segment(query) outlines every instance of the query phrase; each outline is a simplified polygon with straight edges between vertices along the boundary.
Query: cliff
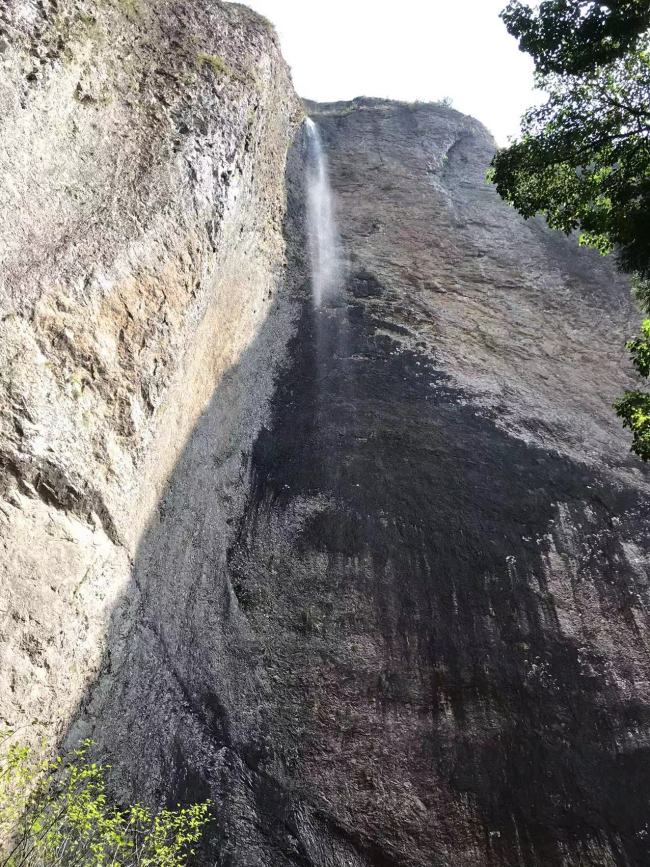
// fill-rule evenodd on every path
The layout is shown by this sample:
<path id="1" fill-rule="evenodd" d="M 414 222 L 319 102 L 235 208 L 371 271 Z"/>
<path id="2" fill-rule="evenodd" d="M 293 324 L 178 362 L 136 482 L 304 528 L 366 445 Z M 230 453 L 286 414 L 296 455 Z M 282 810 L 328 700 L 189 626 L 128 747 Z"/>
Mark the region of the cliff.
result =
<path id="1" fill-rule="evenodd" d="M 495 144 L 481 124 L 446 107 L 370 100 L 307 106 L 324 140 L 346 262 L 339 296 L 318 308 L 311 299 L 302 181 L 308 141 L 297 125 L 302 114 L 270 26 L 240 6 L 209 3 L 116 3 L 95 6 L 15 3 L 5 15 L 0 149 L 3 333 L 0 519 L 3 543 L 0 713 L 13 724 L 38 719 L 70 745 L 88 734 L 112 758 L 114 791 L 156 803 L 212 797 L 217 816 L 200 862 L 231 867 L 642 864 L 647 862 L 648 602 L 648 477 L 628 450 L 610 406 L 625 378 L 622 342 L 637 324 L 628 289 L 610 262 L 508 209 L 483 179 Z"/>
<path id="2" fill-rule="evenodd" d="M 132 566 L 145 528 L 152 521 L 182 448 L 220 382 L 259 333 L 282 285 L 285 250 L 282 232 L 286 151 L 302 113 L 270 24 L 243 7 L 209 2 L 69 2 L 18 0 L 0 9 L 3 77 L 0 87 L 0 281 L 1 319 L 0 434 L 3 618 L 0 677 L 2 717 L 14 724 L 35 719 L 61 732 L 93 679 L 117 649 L 107 643 L 107 626 L 117 604 L 141 605 Z M 223 460 L 238 463 L 240 449 L 254 430 L 270 379 L 256 373 L 233 424 L 232 443 Z M 277 312 L 274 339 L 284 341 L 284 318 Z"/>

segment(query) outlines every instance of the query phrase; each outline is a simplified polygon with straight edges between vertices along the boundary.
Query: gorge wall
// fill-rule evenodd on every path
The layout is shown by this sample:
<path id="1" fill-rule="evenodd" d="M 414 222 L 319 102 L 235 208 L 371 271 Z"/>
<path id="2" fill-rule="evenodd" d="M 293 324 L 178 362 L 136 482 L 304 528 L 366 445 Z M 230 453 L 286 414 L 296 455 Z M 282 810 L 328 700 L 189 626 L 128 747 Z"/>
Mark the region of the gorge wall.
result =
<path id="1" fill-rule="evenodd" d="M 107 624 L 117 603 L 139 606 L 132 565 L 142 533 L 155 512 L 182 447 L 221 380 L 258 333 L 283 279 L 283 175 L 287 148 L 302 114 L 270 24 L 243 7 L 211 3 L 69 2 L 17 0 L 0 8 L 0 119 L 1 381 L 0 464 L 2 468 L 2 715 L 12 723 L 34 719 L 60 732 L 112 650 L 107 643 Z M 243 406 L 226 460 L 238 460 L 238 447 L 255 427 L 256 403 L 270 383 L 256 372 L 247 409 Z M 285 341 L 282 313 L 275 317 L 277 340 Z"/>
<path id="2" fill-rule="evenodd" d="M 632 457 L 610 406 L 626 379 L 622 342 L 637 326 L 628 288 L 608 261 L 507 208 L 483 179 L 495 145 L 481 124 L 446 107 L 364 99 L 329 105 L 305 104 L 325 143 L 345 262 L 339 292 L 315 307 L 310 286 L 303 182 L 309 141 L 276 37 L 267 22 L 237 4 L 150 2 L 14 2 L 0 12 L 3 81 L 0 87 L 1 327 L 0 527 L 3 543 L 0 714 L 11 725 L 37 722 L 68 745 L 89 735 L 114 764 L 113 791 L 156 804 L 212 797 L 216 816 L 200 863 L 237 867 L 429 867 L 433 865 L 641 865 L 649 861 L 648 473 Z"/>

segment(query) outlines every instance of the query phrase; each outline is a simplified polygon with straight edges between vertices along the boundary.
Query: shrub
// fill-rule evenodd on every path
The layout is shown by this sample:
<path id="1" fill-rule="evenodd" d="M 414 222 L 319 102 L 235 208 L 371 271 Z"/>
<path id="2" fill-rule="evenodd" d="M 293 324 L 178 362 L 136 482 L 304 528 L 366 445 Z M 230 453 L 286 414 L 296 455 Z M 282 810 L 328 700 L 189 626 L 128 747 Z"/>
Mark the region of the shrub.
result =
<path id="1" fill-rule="evenodd" d="M 90 742 L 85 742 L 64 759 L 38 760 L 30 747 L 19 743 L 11 743 L 7 732 L 0 761 L 0 864 L 4 867 L 121 867 L 185 867 L 191 857 L 209 819 L 209 802 L 153 813 L 138 803 L 121 809 L 110 803 L 106 792 L 105 776 L 108 766 L 95 763 L 89 757 Z"/>
<path id="2" fill-rule="evenodd" d="M 197 56 L 197 66 L 202 66 L 207 65 L 214 75 L 217 77 L 224 74 L 230 74 L 230 70 L 223 58 L 218 55 L 213 55 L 201 52 Z"/>

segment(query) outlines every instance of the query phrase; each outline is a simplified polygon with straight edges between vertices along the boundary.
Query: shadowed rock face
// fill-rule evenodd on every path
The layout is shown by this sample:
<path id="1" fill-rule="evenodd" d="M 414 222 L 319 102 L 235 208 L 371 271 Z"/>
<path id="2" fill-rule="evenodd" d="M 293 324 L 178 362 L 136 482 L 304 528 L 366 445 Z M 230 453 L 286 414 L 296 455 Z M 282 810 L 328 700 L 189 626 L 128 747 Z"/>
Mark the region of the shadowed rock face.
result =
<path id="1" fill-rule="evenodd" d="M 157 803 L 212 796 L 217 814 L 200 863 L 237 867 L 430 867 L 434 865 L 642 865 L 650 860 L 649 818 L 648 475 L 632 460 L 610 407 L 625 379 L 621 345 L 636 323 L 627 288 L 609 262 L 514 214 L 483 181 L 494 145 L 481 125 L 447 108 L 372 101 L 308 106 L 325 144 L 348 267 L 339 297 L 317 310 L 312 307 L 304 233 L 304 138 L 299 134 L 288 159 L 285 210 L 281 175 L 297 109 L 272 32 L 239 6 L 159 4 L 148 25 L 162 28 L 157 41 L 119 5 L 96 8 L 100 31 L 115 23 L 116 40 L 102 43 L 96 75 L 46 59 L 22 87 L 36 117 L 58 74 L 81 98 L 73 105 L 84 157 L 94 151 L 97 120 L 107 111 L 117 143 L 130 109 L 115 46 L 140 38 L 133 62 L 145 92 L 161 104 L 134 146 L 142 175 L 167 205 L 140 211 L 139 248 L 125 229 L 140 188 L 129 183 L 108 227 L 121 238 L 98 253 L 96 234 L 76 259 L 55 243 L 38 267 L 54 269 L 56 281 L 24 281 L 32 266 L 17 243 L 5 272 L 9 314 L 3 320 L 18 380 L 1 380 L 8 409 L 1 431 L 7 572 L 14 577 L 3 635 L 2 712 L 28 715 L 41 702 L 57 727 L 77 707 L 68 742 L 88 734 L 111 756 L 116 794 Z M 174 84 L 152 86 L 145 60 L 162 45 L 178 63 Z M 196 53 L 224 57 L 231 73 L 218 82 Z M 71 41 L 88 49 L 87 18 L 76 15 Z M 147 281 L 133 264 L 138 250 L 150 251 Z M 27 539 L 36 540 L 38 570 L 32 578 Z M 114 470 L 102 477 L 103 442 Z M 41 375 L 24 346 L 45 358 Z M 5 137 L 0 159 L 19 142 Z M 150 159 L 149 140 L 167 156 Z"/>
<path id="2" fill-rule="evenodd" d="M 610 406 L 623 377 L 618 351 L 631 317 L 627 288 L 603 259 L 516 217 L 483 182 L 493 143 L 478 124 L 444 108 L 406 106 L 363 100 L 352 106 L 309 106 L 325 142 L 349 266 L 344 293 L 336 304 L 315 311 L 306 299 L 273 398 L 271 419 L 254 446 L 250 498 L 228 557 L 233 588 L 259 642 L 271 688 L 265 710 L 272 742 L 283 757 L 295 798 L 314 807 L 331 832 L 328 850 L 306 843 L 307 864 L 476 865 L 644 864 L 650 856 L 646 826 L 650 775 L 647 630 L 647 488 L 644 474 L 628 458 Z"/>
<path id="3" fill-rule="evenodd" d="M 483 182 L 493 143 L 477 123 L 445 109 L 363 101 L 351 106 L 311 106 L 327 150 L 349 269 L 339 297 L 316 311 L 312 305 L 305 248 L 302 180 L 306 143 L 299 136 L 288 163 L 288 287 L 248 350 L 219 387 L 189 441 L 135 556 L 136 601 L 116 610 L 108 641 L 114 652 L 74 731 L 89 730 L 122 761 L 122 790 L 153 799 L 213 796 L 218 815 L 202 861 L 223 865 L 352 866 L 645 864 L 648 779 L 648 515 L 646 474 L 629 458 L 609 405 L 621 383 L 620 343 L 634 319 L 626 289 L 607 262 L 534 224 L 525 224 Z M 268 411 L 254 443 L 241 434 L 249 430 L 275 365 L 277 372 Z M 290 337 L 282 356 L 277 341 L 283 329 Z"/>

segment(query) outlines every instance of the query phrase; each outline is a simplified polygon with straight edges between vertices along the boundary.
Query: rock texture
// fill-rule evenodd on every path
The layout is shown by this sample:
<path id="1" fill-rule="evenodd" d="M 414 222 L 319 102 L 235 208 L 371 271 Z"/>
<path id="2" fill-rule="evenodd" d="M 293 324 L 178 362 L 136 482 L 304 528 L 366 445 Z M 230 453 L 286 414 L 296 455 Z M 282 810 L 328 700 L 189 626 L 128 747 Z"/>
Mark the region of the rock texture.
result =
<path id="1" fill-rule="evenodd" d="M 289 743 L 300 743 L 298 777 L 367 864 L 640 864 L 646 862 L 647 590 L 647 476 L 629 459 L 609 406 L 621 383 L 620 345 L 631 324 L 628 291 L 604 260 L 533 223 L 525 224 L 482 180 L 494 144 L 480 125 L 447 109 L 363 100 L 351 105 L 309 106 L 325 140 L 349 264 L 347 291 L 338 308 L 304 315 L 274 402 L 274 424 L 258 439 L 252 500 L 233 559 L 254 619 L 267 639 L 280 684 L 275 724 Z M 259 599 L 273 598 L 273 621 Z"/>
<path id="2" fill-rule="evenodd" d="M 630 458 L 610 406 L 624 379 L 621 344 L 635 324 L 628 289 L 607 261 L 550 232 L 539 222 L 524 223 L 483 181 L 494 144 L 480 124 L 449 109 L 360 100 L 351 104 L 309 105 L 328 154 L 349 271 L 343 290 L 332 305 L 315 311 L 307 297 L 287 361 L 277 382 L 271 422 L 259 435 L 253 453 L 250 499 L 228 558 L 233 588 L 259 642 L 256 659 L 270 681 L 261 701 L 271 743 L 282 760 L 292 801 L 281 812 L 301 846 L 296 855 L 286 848 L 260 863 L 345 865 L 641 865 L 650 857 L 647 822 L 649 697 L 647 473 Z M 229 864 L 259 863 L 241 835 Z M 280 776 L 264 755 L 256 767 Z"/>
<path id="3" fill-rule="evenodd" d="M 34 720 L 59 732 L 114 649 L 107 644 L 108 622 L 117 603 L 141 607 L 132 569 L 137 546 L 189 434 L 221 380 L 255 338 L 273 306 L 283 278 L 284 165 L 295 125 L 302 114 L 270 24 L 243 7 L 212 2 L 14 0 L 0 9 L 0 329 L 0 447 L 2 627 L 0 633 L 0 715 L 14 725 Z M 257 375 L 250 387 L 252 406 L 234 420 L 233 453 L 253 434 L 269 380 Z M 284 342 L 282 315 L 275 315 L 275 339 Z"/>
<path id="4" fill-rule="evenodd" d="M 434 865 L 642 865 L 650 859 L 648 818 L 650 695 L 647 474 L 630 456 L 610 407 L 625 378 L 622 341 L 636 324 L 628 289 L 607 261 L 515 215 L 483 181 L 494 144 L 480 124 L 446 107 L 369 101 L 306 107 L 320 127 L 330 165 L 347 267 L 340 295 L 318 310 L 311 302 L 302 183 L 306 139 L 300 132 L 285 160 L 301 112 L 268 24 L 235 4 L 106 1 L 99 4 L 16 3 L 3 10 L 0 161 L 3 328 L 1 460 L 3 565 L 0 693 L 3 716 L 14 723 L 38 717 L 72 742 L 89 734 L 112 759 L 116 794 L 155 803 L 213 797 L 216 816 L 200 862 L 231 867 L 430 867 Z"/>

